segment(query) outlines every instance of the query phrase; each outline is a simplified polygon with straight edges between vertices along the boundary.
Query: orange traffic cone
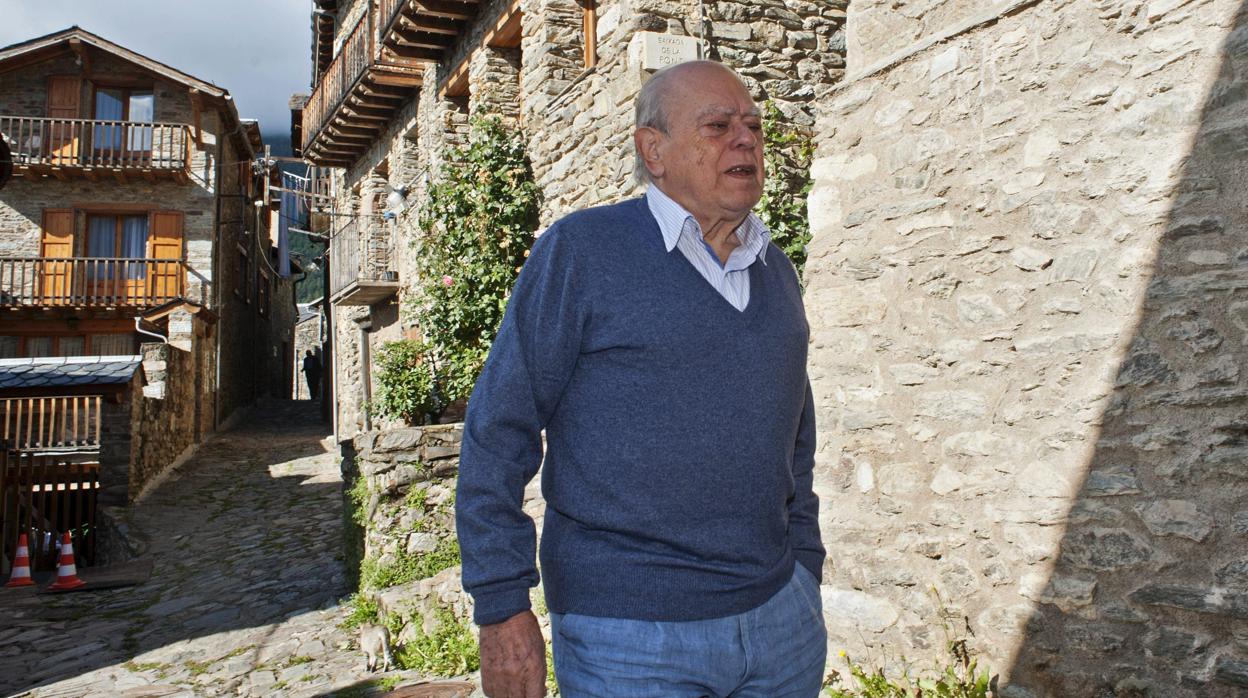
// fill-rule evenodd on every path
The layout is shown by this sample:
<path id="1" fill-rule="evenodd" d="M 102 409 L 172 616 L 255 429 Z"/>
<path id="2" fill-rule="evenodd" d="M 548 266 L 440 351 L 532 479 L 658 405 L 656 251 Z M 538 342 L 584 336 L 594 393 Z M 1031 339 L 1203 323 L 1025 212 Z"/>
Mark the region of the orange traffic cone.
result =
<path id="1" fill-rule="evenodd" d="M 10 580 L 5 586 L 10 587 L 33 586 L 34 582 L 31 576 L 27 535 L 24 531 L 20 534 Z"/>
<path id="2" fill-rule="evenodd" d="M 69 532 L 65 532 L 62 540 L 57 580 L 46 589 L 50 591 L 56 591 L 77 589 L 86 583 L 77 577 L 71 536 Z"/>

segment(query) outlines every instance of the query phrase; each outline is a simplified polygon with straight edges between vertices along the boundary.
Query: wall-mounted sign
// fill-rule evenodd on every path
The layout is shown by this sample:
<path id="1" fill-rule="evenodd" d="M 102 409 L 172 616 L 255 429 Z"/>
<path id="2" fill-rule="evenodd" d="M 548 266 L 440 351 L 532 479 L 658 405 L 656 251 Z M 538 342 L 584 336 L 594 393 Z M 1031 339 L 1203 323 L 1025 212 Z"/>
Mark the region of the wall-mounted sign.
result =
<path id="1" fill-rule="evenodd" d="M 658 70 L 668 66 L 699 59 L 698 41 L 695 37 L 643 31 L 635 33 L 630 41 L 629 48 L 630 63 L 636 67 L 647 70 Z"/>

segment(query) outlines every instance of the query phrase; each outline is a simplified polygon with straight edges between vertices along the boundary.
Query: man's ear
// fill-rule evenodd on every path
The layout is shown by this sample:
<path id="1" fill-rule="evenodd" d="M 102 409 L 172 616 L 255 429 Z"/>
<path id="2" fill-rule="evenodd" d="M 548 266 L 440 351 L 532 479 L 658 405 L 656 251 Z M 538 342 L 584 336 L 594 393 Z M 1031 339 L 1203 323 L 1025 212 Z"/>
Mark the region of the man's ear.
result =
<path id="1" fill-rule="evenodd" d="M 658 179 L 662 177 L 665 171 L 660 152 L 661 135 L 656 129 L 648 127 L 639 127 L 634 134 L 634 141 L 636 150 L 641 156 L 644 163 L 652 178 Z"/>

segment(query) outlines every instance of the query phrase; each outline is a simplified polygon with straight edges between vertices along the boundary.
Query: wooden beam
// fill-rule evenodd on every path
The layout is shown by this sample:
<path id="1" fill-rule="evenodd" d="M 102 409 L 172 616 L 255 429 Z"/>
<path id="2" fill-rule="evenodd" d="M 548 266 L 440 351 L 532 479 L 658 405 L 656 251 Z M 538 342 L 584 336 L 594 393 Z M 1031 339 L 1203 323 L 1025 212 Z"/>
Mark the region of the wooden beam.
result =
<path id="1" fill-rule="evenodd" d="M 327 133 L 324 137 L 325 142 L 332 144 L 339 144 L 351 147 L 358 145 L 369 145 L 376 141 L 376 138 L 369 137 L 334 134 Z"/>
<path id="2" fill-rule="evenodd" d="M 378 124 L 350 125 L 332 122 L 326 128 L 327 132 L 338 134 L 371 137 L 376 135 L 376 133 L 382 130 L 382 126 Z"/>
<path id="3" fill-rule="evenodd" d="M 343 109 L 358 118 L 373 120 L 388 121 L 393 117 L 393 109 L 380 109 L 373 106 L 358 104 L 350 101 L 344 105 Z"/>
<path id="4" fill-rule="evenodd" d="M 378 83 L 371 74 L 360 84 L 362 94 L 377 98 L 403 100 L 407 97 L 407 91 L 389 85 Z"/>
<path id="5" fill-rule="evenodd" d="M 77 57 L 80 67 L 80 74 L 89 76 L 92 72 L 90 56 L 80 38 L 76 37 L 71 37 L 68 41 L 70 48 Z"/>
<path id="6" fill-rule="evenodd" d="M 409 10 L 405 8 L 404 12 L 400 18 L 400 23 L 404 28 L 413 30 L 452 36 L 458 36 L 463 30 L 463 24 L 454 20 L 438 17 L 408 14 Z"/>
<path id="7" fill-rule="evenodd" d="M 370 80 L 375 84 L 405 88 L 404 93 L 409 95 L 411 89 L 423 86 L 423 75 L 408 73 L 387 72 L 373 71 Z"/>
<path id="8" fill-rule="evenodd" d="M 57 180 L 62 181 L 68 181 L 69 177 L 62 167 L 51 167 L 51 173 Z"/>
<path id="9" fill-rule="evenodd" d="M 522 13 L 520 7 L 520 0 L 511 0 L 510 4 L 501 12 L 493 27 L 484 36 L 481 43 L 487 46 L 501 48 L 516 48 L 520 47 Z"/>
<path id="10" fill-rule="evenodd" d="M 388 46 L 389 50 L 401 58 L 436 62 L 440 61 L 443 56 L 443 50 L 430 48 L 411 46 Z"/>
<path id="11" fill-rule="evenodd" d="M 123 184 L 127 184 L 127 179 L 124 170 L 119 168 L 115 168 L 111 170 L 111 174 L 118 183 Z"/>
<path id="12" fill-rule="evenodd" d="M 203 149 L 202 130 L 202 121 L 201 117 L 203 105 L 202 104 L 202 93 L 197 88 L 191 88 L 189 92 L 192 109 L 192 113 L 194 133 L 194 140 L 199 148 Z"/>
<path id="13" fill-rule="evenodd" d="M 387 40 L 387 45 L 394 46 L 394 45 L 444 49 L 450 47 L 456 38 L 452 35 L 402 29 L 396 29 Z"/>
<path id="14" fill-rule="evenodd" d="M 476 14 L 477 8 L 475 2 L 458 2 L 454 0 L 415 0 L 414 5 L 418 14 L 422 15 L 462 20 L 472 19 Z"/>
<path id="15" fill-rule="evenodd" d="M 443 98 L 450 97 L 461 97 L 469 94 L 469 70 L 472 54 L 468 53 L 453 69 L 443 85 L 440 96 Z"/>

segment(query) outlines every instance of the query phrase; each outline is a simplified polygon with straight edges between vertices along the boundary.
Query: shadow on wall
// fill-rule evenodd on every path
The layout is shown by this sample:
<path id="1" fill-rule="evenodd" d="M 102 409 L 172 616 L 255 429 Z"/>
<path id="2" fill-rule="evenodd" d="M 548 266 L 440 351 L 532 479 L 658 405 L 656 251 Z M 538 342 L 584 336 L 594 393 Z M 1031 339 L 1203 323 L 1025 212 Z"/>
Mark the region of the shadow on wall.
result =
<path id="1" fill-rule="evenodd" d="M 1086 476 L 1073 503 L 1052 575 L 1034 591 L 1041 603 L 1028 622 L 1006 696 L 1248 696 L 1248 369 L 1248 132 L 1248 11 L 1241 7 L 1221 52 L 1221 69 L 1201 113 L 1200 126 L 1179 178 L 1134 337 L 1119 369 Z"/>

